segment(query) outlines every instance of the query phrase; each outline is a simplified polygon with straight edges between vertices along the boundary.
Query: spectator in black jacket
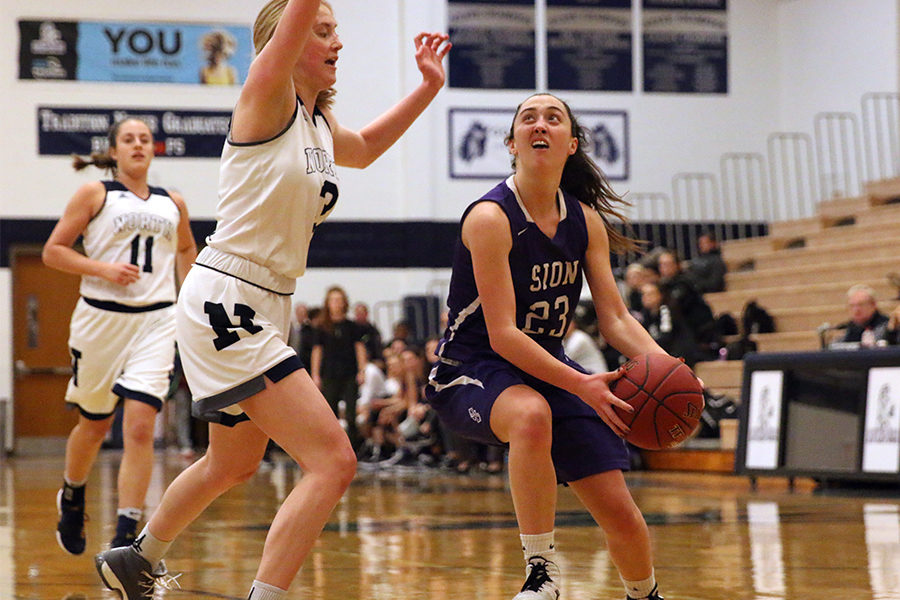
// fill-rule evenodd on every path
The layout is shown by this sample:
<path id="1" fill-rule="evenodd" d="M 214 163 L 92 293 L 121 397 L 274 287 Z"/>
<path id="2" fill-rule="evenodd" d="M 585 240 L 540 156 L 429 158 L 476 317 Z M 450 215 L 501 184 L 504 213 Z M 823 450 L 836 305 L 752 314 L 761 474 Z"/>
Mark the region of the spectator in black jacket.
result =
<path id="1" fill-rule="evenodd" d="M 665 250 L 658 253 L 656 265 L 660 278 L 660 288 L 668 299 L 683 317 L 701 351 L 699 360 L 714 358 L 720 341 L 716 331 L 715 321 L 712 311 L 692 282 L 682 271 L 675 251 Z"/>
<path id="2" fill-rule="evenodd" d="M 721 255 L 721 251 L 714 233 L 710 231 L 704 231 L 697 240 L 699 254 L 690 261 L 685 271 L 685 275 L 691 280 L 697 290 L 702 294 L 713 292 L 721 292 L 725 290 L 726 286 L 725 276 L 727 271 L 727 266 Z"/>
<path id="3" fill-rule="evenodd" d="M 383 344 L 381 334 L 378 328 L 369 319 L 369 312 L 368 307 L 365 303 L 356 302 L 353 309 L 354 320 L 360 328 L 362 333 L 362 341 L 368 353 L 369 359 L 380 358 L 383 350 Z"/>
<path id="4" fill-rule="evenodd" d="M 675 305 L 667 295 L 663 287 L 658 282 L 648 282 L 641 287 L 642 299 L 642 323 L 652 337 L 666 352 L 684 359 L 687 365 L 693 367 L 698 358 L 697 345 L 692 332 L 683 316 Z"/>

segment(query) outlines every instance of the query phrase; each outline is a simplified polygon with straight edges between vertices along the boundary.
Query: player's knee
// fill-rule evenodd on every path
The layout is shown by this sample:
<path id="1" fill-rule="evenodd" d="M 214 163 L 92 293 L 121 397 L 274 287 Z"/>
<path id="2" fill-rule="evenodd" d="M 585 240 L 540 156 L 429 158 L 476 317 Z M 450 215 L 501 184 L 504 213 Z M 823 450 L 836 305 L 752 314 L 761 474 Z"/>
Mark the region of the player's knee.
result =
<path id="1" fill-rule="evenodd" d="M 546 402 L 541 398 L 522 402 L 516 411 L 516 415 L 511 428 L 511 437 L 515 437 L 521 442 L 527 442 L 531 444 L 549 444 L 552 437 L 552 413 Z"/>
<path id="2" fill-rule="evenodd" d="M 129 444 L 141 446 L 153 443 L 154 427 L 154 422 L 152 421 L 136 421 L 127 423 L 123 428 L 123 436 L 125 444 Z"/>
<path id="3" fill-rule="evenodd" d="M 206 466 L 205 479 L 216 484 L 228 489 L 237 485 L 245 482 L 255 475 L 259 466 L 260 460 L 253 461 L 246 460 L 230 462 L 226 464 L 216 460 L 208 460 Z M 205 458 L 209 458 L 208 454 Z"/>
<path id="4" fill-rule="evenodd" d="M 640 533 L 647 528 L 645 521 L 640 511 L 634 503 L 630 501 L 613 502 L 608 506 L 611 526 L 612 530 L 606 530 L 607 535 L 611 535 L 621 537 L 632 537 Z"/>
<path id="5" fill-rule="evenodd" d="M 104 440 L 112 422 L 108 420 L 97 421 L 93 421 L 82 418 L 78 425 L 73 430 L 69 436 L 75 437 L 90 443 L 99 444 Z"/>
<path id="6" fill-rule="evenodd" d="M 349 442 L 341 445 L 340 451 L 335 452 L 330 467 L 335 483 L 340 489 L 341 493 L 348 488 L 356 473 L 357 461 L 356 456 Z"/>

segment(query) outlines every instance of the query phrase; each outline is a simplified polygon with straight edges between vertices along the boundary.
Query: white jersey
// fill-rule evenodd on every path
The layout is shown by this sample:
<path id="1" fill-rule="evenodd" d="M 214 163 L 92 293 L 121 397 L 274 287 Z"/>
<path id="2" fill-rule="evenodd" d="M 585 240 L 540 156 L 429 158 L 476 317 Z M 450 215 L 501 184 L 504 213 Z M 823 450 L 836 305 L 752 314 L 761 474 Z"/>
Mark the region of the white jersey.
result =
<path id="1" fill-rule="evenodd" d="M 288 279 L 295 279 L 303 274 L 306 268 L 308 248 L 314 231 L 333 209 L 338 197 L 338 179 L 334 169 L 333 137 L 330 127 L 322 113 L 316 108 L 310 116 L 298 98 L 296 111 L 286 129 L 273 138 L 262 142 L 244 144 L 226 141 L 221 160 L 216 230 L 207 240 L 208 247 L 243 258 Z"/>
<path id="2" fill-rule="evenodd" d="M 130 263 L 140 267 L 139 280 L 126 286 L 115 284 L 96 276 L 82 275 L 80 292 L 83 297 L 96 300 L 113 302 L 131 306 L 144 306 L 164 302 L 174 302 L 176 297 L 175 264 L 178 242 L 178 227 L 181 217 L 179 209 L 165 189 L 149 186 L 149 198 L 142 199 L 118 181 L 103 181 L 106 191 L 105 203 L 83 231 L 83 245 L 87 256 L 94 260 L 111 263 Z"/>

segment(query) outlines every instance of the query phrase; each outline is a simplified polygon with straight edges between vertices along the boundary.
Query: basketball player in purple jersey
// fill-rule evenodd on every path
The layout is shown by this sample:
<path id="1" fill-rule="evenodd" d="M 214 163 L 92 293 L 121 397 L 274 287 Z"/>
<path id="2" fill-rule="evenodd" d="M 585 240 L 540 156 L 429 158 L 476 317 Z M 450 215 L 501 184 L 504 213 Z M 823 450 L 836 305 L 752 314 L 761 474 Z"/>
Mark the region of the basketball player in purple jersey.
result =
<path id="1" fill-rule="evenodd" d="M 622 438 L 628 429 L 614 411 L 614 405 L 630 412 L 630 406 L 610 393 L 609 384 L 619 373 L 590 374 L 565 356 L 561 343 L 579 299 L 584 277 L 590 287 L 602 336 L 625 356 L 664 352 L 629 313 L 620 296 L 611 269 L 608 252 L 634 248 L 635 242 L 611 228 L 610 217 L 622 218 L 614 206 L 621 201 L 585 152 L 584 132 L 565 103 L 550 94 L 536 94 L 519 105 L 506 141 L 513 158 L 514 174 L 466 209 L 454 258 L 448 302 L 450 317 L 427 388 L 427 398 L 449 429 L 480 442 L 509 446 L 509 480 L 526 562 L 526 581 L 514 600 L 556 600 L 559 596 L 559 569 L 555 561 L 554 526 L 558 482 L 569 485 L 605 533 L 609 552 L 631 599 L 661 600 L 654 577 L 650 533 L 626 486 L 623 471 L 629 468 L 628 452 Z"/>

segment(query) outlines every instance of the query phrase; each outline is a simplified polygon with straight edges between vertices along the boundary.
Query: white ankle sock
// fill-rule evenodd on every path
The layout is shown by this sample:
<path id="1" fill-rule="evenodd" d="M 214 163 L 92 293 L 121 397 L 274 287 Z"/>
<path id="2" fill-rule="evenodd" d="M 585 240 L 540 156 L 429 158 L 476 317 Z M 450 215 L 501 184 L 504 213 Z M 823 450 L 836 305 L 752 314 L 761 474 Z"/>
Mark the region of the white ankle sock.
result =
<path id="1" fill-rule="evenodd" d="M 520 534 L 520 539 L 522 544 L 524 556 L 526 561 L 531 557 L 537 555 L 542 556 L 548 560 L 553 560 L 550 556 L 555 556 L 554 531 L 541 534 Z"/>
<path id="2" fill-rule="evenodd" d="M 249 594 L 247 600 L 282 600 L 286 595 L 288 591 L 262 582 L 254 580 Z"/>
<path id="3" fill-rule="evenodd" d="M 172 542 L 159 540 L 149 532 L 148 526 L 145 526 L 134 542 L 134 546 L 138 553 L 154 568 L 164 556 L 168 550 Z"/>
<path id="4" fill-rule="evenodd" d="M 620 578 L 624 585 L 628 597 L 634 600 L 640 600 L 648 597 L 656 586 L 655 574 L 653 570 L 651 570 L 651 575 L 647 579 L 636 581 L 629 581 L 620 576 Z"/>
<path id="5" fill-rule="evenodd" d="M 138 508 L 118 508 L 117 511 L 117 516 L 125 516 L 135 521 L 140 521 L 142 517 L 143 511 Z"/>

